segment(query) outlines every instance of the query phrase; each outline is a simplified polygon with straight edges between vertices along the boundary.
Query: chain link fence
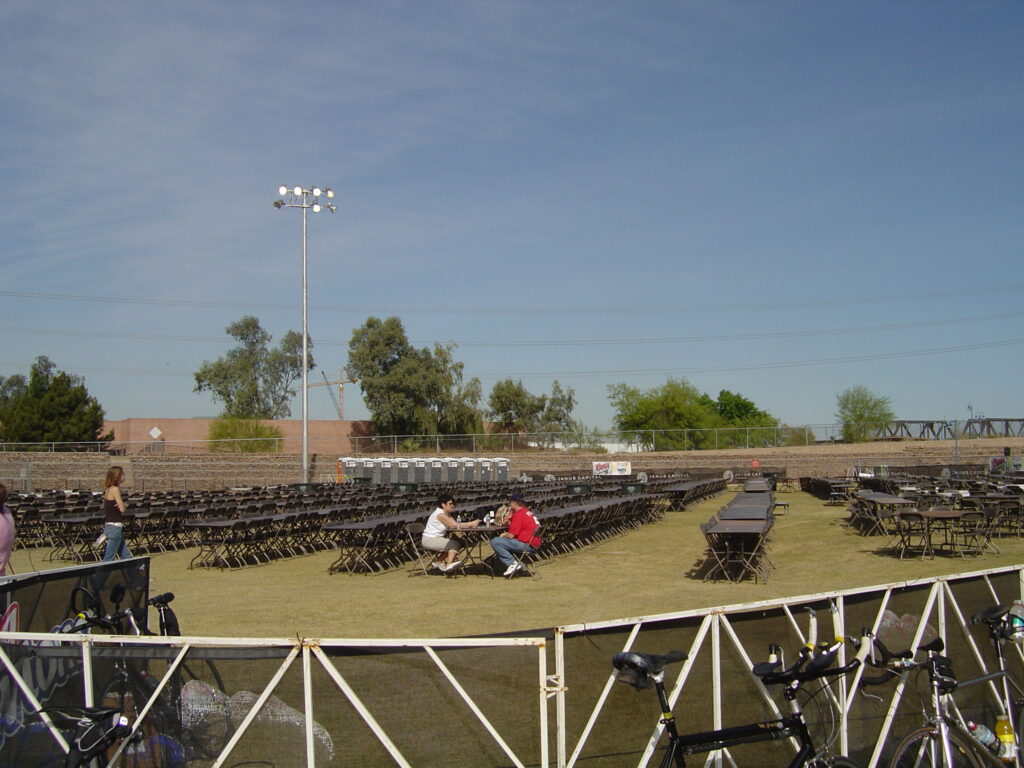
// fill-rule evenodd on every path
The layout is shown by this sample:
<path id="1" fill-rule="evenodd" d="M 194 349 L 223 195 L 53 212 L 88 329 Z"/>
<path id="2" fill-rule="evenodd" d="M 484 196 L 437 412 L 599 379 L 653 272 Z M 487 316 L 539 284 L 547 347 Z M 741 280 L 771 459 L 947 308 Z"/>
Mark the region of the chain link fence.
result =
<path id="1" fill-rule="evenodd" d="M 539 450 L 574 452 L 645 452 L 747 449 L 807 446 L 843 442 L 844 424 L 834 424 L 722 427 L 705 429 L 619 430 L 568 432 L 531 432 L 519 431 L 453 435 L 363 435 L 310 436 L 310 450 L 315 453 L 340 456 L 419 454 L 452 455 L 492 455 Z M 0 452 L 60 452 L 167 455 L 209 453 L 220 454 L 301 454 L 300 437 L 218 440 L 0 443 Z M 900 421 L 853 425 L 854 429 L 874 439 L 944 440 L 1024 437 L 1024 419 L 975 419 L 966 421 Z"/>

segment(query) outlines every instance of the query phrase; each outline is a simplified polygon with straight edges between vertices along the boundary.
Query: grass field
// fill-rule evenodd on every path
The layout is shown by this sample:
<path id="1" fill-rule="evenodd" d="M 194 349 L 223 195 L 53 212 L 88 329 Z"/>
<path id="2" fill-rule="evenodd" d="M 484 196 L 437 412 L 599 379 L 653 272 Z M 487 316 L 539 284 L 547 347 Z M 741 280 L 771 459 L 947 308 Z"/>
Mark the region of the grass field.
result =
<path id="1" fill-rule="evenodd" d="M 898 559 L 884 553 L 885 537 L 864 537 L 844 525 L 845 511 L 802 492 L 779 493 L 779 499 L 791 502 L 789 510 L 776 520 L 771 556 L 776 566 L 768 584 L 703 583 L 694 573 L 703 561 L 704 542 L 698 526 L 732 497 L 728 492 L 681 512 L 669 512 L 663 520 L 594 547 L 546 561 L 539 568 L 539 578 L 492 579 L 483 574 L 452 578 L 416 575 L 406 568 L 376 575 L 326 573 L 336 553 L 327 552 L 234 571 L 187 570 L 195 550 L 153 555 L 153 592 L 175 592 L 175 608 L 185 634 L 211 636 L 355 638 L 368 637 L 442 637 L 501 632 L 630 617 L 770 599 L 849 587 L 873 585 L 1020 563 L 1024 557 L 1024 539 L 999 538 L 1000 553 L 971 558 Z M 19 574 L 44 566 L 44 552 L 18 550 L 12 561 Z"/>

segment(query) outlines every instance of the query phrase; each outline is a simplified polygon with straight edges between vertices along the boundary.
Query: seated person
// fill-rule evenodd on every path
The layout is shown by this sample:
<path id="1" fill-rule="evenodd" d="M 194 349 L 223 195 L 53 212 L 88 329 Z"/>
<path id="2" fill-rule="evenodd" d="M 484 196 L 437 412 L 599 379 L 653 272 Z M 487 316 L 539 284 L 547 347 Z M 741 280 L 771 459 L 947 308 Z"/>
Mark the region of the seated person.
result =
<path id="1" fill-rule="evenodd" d="M 455 530 L 476 528 L 480 523 L 479 519 L 462 524 L 450 516 L 456 504 L 450 494 L 439 497 L 438 506 L 428 518 L 421 539 L 421 546 L 426 550 L 438 553 L 430 567 L 446 572 L 453 570 L 461 564 L 461 560 L 457 559 L 457 554 L 461 545 L 458 540 L 447 538 L 448 530 Z"/>
<path id="2" fill-rule="evenodd" d="M 524 506 L 524 495 L 516 493 L 509 496 L 509 505 L 512 510 L 508 531 L 491 540 L 491 546 L 496 556 L 505 568 L 503 575 L 510 576 L 521 567 L 516 561 L 512 552 L 523 552 L 540 546 L 542 540 L 534 535 L 539 524 L 534 514 Z"/>

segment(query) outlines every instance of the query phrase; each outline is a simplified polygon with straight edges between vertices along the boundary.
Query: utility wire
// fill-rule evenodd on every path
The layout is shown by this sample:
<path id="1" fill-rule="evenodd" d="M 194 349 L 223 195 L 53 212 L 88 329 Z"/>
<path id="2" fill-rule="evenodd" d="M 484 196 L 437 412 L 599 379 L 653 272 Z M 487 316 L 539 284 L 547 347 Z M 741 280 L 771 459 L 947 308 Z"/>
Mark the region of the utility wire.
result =
<path id="1" fill-rule="evenodd" d="M 735 371 L 753 371 L 803 367 L 809 367 L 877 360 L 893 360 L 989 349 L 1024 344 L 1024 338 L 1018 338 L 974 344 L 884 353 L 805 360 L 742 364 L 722 366 L 654 368 L 644 369 L 606 369 L 590 371 L 559 371 L 499 373 L 476 374 L 477 378 L 491 379 L 556 377 L 569 378 L 580 378 L 610 376 L 631 376 L 657 374 L 678 374 Z M 107 373 L 164 376 L 193 376 L 192 372 L 167 369 L 135 369 L 131 368 L 87 366 L 69 366 L 76 373 Z M 18 371 L 28 370 L 29 365 L 0 361 L 0 368 Z"/>
<path id="2" fill-rule="evenodd" d="M 981 322 L 992 322 L 1024 317 L 1024 312 L 1007 312 L 1007 313 L 881 325 L 808 329 L 752 333 L 643 338 L 541 340 L 497 342 L 453 341 L 460 348 L 480 348 L 570 346 L 633 345 L 764 340 L 770 339 L 853 334 L 938 327 Z M 77 329 L 48 329 L 5 326 L 0 328 L 0 332 L 20 334 L 51 335 L 90 338 L 108 338 L 153 341 L 172 341 L 207 342 L 224 344 L 231 340 L 225 336 L 207 336 L 90 331 Z M 349 342 L 343 340 L 315 339 L 316 346 L 347 346 Z M 431 342 L 413 342 L 414 345 L 435 344 Z"/>
<path id="3" fill-rule="evenodd" d="M 398 307 L 350 305 L 310 305 L 309 309 L 317 311 L 380 314 L 420 314 L 460 316 L 497 316 L 518 315 L 525 311 L 535 315 L 609 315 L 712 312 L 719 311 L 783 310 L 860 305 L 957 298 L 961 300 L 964 296 L 1002 294 L 1024 291 L 1024 284 L 971 289 L 963 288 L 949 291 L 907 295 L 868 297 L 827 297 L 811 301 L 743 302 L 728 304 L 645 305 L 629 306 L 526 307 L 521 305 L 513 309 L 489 307 L 459 307 L 448 304 L 422 307 L 402 306 Z M 228 302 L 173 299 L 149 299 L 21 291 L 0 290 L 0 296 L 27 299 L 139 305 L 244 309 L 252 311 L 293 311 L 299 308 L 297 304 Z"/>

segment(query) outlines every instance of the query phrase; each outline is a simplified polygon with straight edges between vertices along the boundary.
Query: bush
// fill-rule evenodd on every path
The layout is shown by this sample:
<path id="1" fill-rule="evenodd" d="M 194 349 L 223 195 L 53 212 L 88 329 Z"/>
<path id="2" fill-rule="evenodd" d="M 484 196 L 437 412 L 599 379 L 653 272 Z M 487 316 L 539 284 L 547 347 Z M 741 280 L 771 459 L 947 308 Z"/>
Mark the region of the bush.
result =
<path id="1" fill-rule="evenodd" d="M 258 420 L 227 417 L 220 417 L 211 424 L 208 434 L 208 440 L 215 441 L 210 444 L 210 452 L 253 453 L 280 453 L 283 435 L 277 427 L 263 424 Z"/>

